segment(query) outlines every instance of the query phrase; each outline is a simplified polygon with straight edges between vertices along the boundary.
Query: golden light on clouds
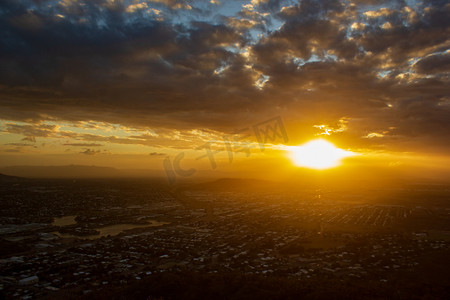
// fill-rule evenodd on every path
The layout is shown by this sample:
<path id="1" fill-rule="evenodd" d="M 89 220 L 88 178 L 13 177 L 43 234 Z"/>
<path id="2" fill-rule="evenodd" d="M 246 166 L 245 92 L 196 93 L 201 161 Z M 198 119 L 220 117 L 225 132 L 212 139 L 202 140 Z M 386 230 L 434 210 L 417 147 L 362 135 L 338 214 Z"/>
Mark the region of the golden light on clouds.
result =
<path id="1" fill-rule="evenodd" d="M 301 167 L 305 167 L 313 169 L 321 170 L 336 167 L 340 165 L 342 159 L 348 157 L 357 155 L 355 153 L 338 148 L 334 145 L 326 140 L 320 139 L 315 139 L 304 144 L 300 146 L 293 146 L 289 147 L 290 157 L 294 164 Z"/>
<path id="2" fill-rule="evenodd" d="M 130 169 L 157 169 L 164 173 L 163 162 L 166 157 L 173 159 L 184 151 L 183 168 L 213 171 L 220 177 L 223 169 L 215 171 L 209 162 L 217 158 L 217 168 L 229 168 L 229 176 L 241 177 L 244 172 L 260 175 L 266 169 L 268 178 L 273 176 L 275 165 L 280 171 L 305 172 L 294 165 L 323 169 L 345 163 L 332 171 L 349 174 L 353 169 L 376 165 L 389 170 L 415 168 L 401 174 L 422 176 L 424 172 L 416 168 L 448 169 L 450 138 L 448 20 L 449 5 L 444 1 L 353 1 L 276 1 L 262 0 L 234 1 L 210 0 L 204 1 L 154 0 L 99 1 L 79 0 L 48 1 L 42 6 L 39 1 L 16 0 L 1 2 L 2 30 L 9 33 L 1 42 L 3 64 L 0 72 L 0 168 L 9 166 L 74 164 L 99 165 Z M 310 151 L 301 142 L 321 137 L 352 148 L 360 157 L 343 161 L 350 153 L 330 146 Z M 262 169 L 261 160 L 274 164 Z M 414 159 L 421 156 L 428 157 L 429 161 Z M 332 153 L 317 158 L 322 151 Z M 404 153 L 412 154 L 415 158 L 405 158 Z M 390 156 L 380 158 L 379 153 Z"/>

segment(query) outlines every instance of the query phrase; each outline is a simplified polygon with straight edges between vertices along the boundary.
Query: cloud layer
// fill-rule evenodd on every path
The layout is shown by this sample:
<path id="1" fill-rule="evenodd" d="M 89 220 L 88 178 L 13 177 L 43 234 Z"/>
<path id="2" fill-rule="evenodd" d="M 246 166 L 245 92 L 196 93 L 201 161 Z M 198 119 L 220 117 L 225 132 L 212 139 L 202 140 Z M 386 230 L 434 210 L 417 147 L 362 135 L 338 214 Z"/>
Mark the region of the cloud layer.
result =
<path id="1" fill-rule="evenodd" d="M 85 154 L 96 154 L 99 150 L 88 148 L 100 146 L 104 143 L 131 143 L 164 147 L 182 147 L 173 136 L 182 131 L 186 142 L 192 130 L 203 129 L 219 135 L 280 114 L 288 125 L 305 134 L 320 126 L 358 146 L 396 148 L 434 145 L 443 151 L 448 149 L 450 138 L 450 96 L 449 80 L 450 58 L 450 5 L 445 1 L 373 1 L 305 0 L 301 2 L 277 0 L 239 2 L 156 0 L 149 1 L 77 0 L 5 0 L 0 3 L 0 26 L 3 32 L 0 41 L 0 118 L 11 122 L 2 128 L 3 132 L 22 135 L 27 142 L 37 137 L 61 136 L 67 139 L 71 133 L 75 141 L 65 142 L 68 146 L 85 147 Z M 93 121 L 155 131 L 156 135 L 104 136 L 64 132 L 55 125 L 59 122 L 82 122 Z M 345 121 L 345 130 L 331 131 L 342 127 Z"/>

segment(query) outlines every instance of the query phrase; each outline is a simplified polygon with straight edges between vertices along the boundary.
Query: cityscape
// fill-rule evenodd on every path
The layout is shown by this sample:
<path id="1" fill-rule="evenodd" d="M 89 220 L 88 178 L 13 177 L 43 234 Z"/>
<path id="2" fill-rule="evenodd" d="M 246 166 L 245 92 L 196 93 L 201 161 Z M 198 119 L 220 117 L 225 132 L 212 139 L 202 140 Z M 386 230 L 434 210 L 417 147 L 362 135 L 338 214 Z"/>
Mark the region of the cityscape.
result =
<path id="1" fill-rule="evenodd" d="M 254 281 L 286 278 L 305 285 L 327 283 L 341 280 L 355 282 L 357 295 L 363 296 L 388 297 L 392 291 L 386 287 L 394 283 L 399 286 L 395 289 L 397 299 L 409 298 L 415 291 L 429 297 L 442 298 L 448 291 L 448 277 L 433 273 L 447 265 L 450 248 L 450 208 L 445 200 L 450 192 L 447 185 L 409 185 L 397 189 L 397 198 L 383 199 L 382 193 L 363 189 L 352 195 L 335 195 L 333 190 L 317 186 L 313 189 L 281 194 L 276 192 L 243 191 L 238 188 L 245 180 L 222 179 L 218 182 L 231 187 L 229 191 L 179 187 L 176 191 L 162 181 L 126 180 L 31 180 L 4 176 L 2 180 L 1 231 L 2 252 L 0 282 L 1 293 L 5 299 L 19 299 L 81 297 L 106 298 L 116 293 L 126 295 L 128 285 L 144 291 L 156 281 L 164 286 L 164 274 L 198 276 L 255 276 Z M 434 198 L 412 200 L 401 197 L 425 190 Z M 174 297 L 170 291 L 155 288 L 153 297 Z M 423 272 L 409 282 L 400 284 L 402 276 Z M 201 289 L 190 297 L 202 299 Z M 428 280 L 432 280 L 436 288 L 429 290 Z M 366 290 L 369 281 L 371 288 Z"/>

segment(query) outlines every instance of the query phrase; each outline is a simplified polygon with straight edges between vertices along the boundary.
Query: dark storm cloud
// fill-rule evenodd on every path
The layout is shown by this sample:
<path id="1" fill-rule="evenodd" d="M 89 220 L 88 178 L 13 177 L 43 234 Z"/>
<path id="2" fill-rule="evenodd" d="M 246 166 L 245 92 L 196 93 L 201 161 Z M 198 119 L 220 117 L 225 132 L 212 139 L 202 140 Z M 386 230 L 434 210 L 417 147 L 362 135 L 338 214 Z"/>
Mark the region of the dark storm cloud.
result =
<path id="1" fill-rule="evenodd" d="M 432 55 L 424 58 L 417 62 L 415 65 L 417 72 L 426 74 L 443 73 L 448 73 L 450 70 L 450 51 L 449 53 Z"/>
<path id="2" fill-rule="evenodd" d="M 31 141 L 35 137 L 65 136 L 88 142 L 158 145 L 167 145 L 171 138 L 160 141 L 155 137 L 133 138 L 103 137 L 61 132 L 41 121 L 85 121 L 92 120 L 129 126 L 189 130 L 195 128 L 207 128 L 225 132 L 262 120 L 276 113 L 306 129 L 322 122 L 334 123 L 343 118 L 358 120 L 359 128 L 353 128 L 350 120 L 348 132 L 354 135 L 355 140 L 372 132 L 385 132 L 386 137 L 423 139 L 433 137 L 436 143 L 446 144 L 449 139 L 448 71 L 450 40 L 450 5 L 443 1 L 426 1 L 410 7 L 403 1 L 320 1 L 306 0 L 296 4 L 289 1 L 253 1 L 254 6 L 241 9 L 236 15 L 216 18 L 214 22 L 204 16 L 214 10 L 201 8 L 196 4 L 209 5 L 206 1 L 74 1 L 1 1 L 0 6 L 0 25 L 2 32 L 0 43 L 0 118 L 33 123 L 28 125 L 6 124 L 6 132 L 21 134 Z M 268 13 L 283 25 L 273 29 Z M 263 84 L 257 83 L 265 76 L 268 80 Z"/>
<path id="3" fill-rule="evenodd" d="M 441 100 L 449 94 L 448 79 L 447 54 L 443 53 L 449 46 L 449 18 L 442 17 L 443 14 L 449 15 L 450 6 L 441 2 L 425 8 L 417 13 L 400 2 L 394 3 L 396 10 L 371 11 L 352 18 L 352 8 L 342 11 L 342 3 L 335 1 L 316 2 L 312 1 L 304 1 L 299 5 L 285 9 L 278 15 L 286 21 L 280 29 L 261 41 L 253 48 L 261 71 L 271 76 L 268 89 L 283 87 L 283 99 L 294 99 L 299 104 L 299 110 L 307 110 L 311 114 L 322 115 L 322 119 L 335 115 L 348 116 L 352 118 L 365 120 L 365 127 L 375 129 L 380 126 L 386 129 L 394 126 L 398 138 L 412 135 L 415 131 L 417 140 L 434 136 L 434 141 L 447 145 L 444 135 L 448 139 L 449 110 L 448 103 Z M 424 107 L 415 111 L 417 115 L 413 117 L 409 106 L 403 105 L 411 99 L 420 95 L 418 103 Z M 364 21 L 367 25 L 362 31 L 351 33 L 349 38 L 348 29 L 354 23 Z M 308 61 L 314 53 L 322 62 Z M 396 109 L 388 109 L 389 103 L 400 103 Z M 413 71 L 426 74 L 428 79 Z M 419 59 L 415 66 L 410 62 Z M 389 75 L 380 75 L 383 70 Z M 327 108 L 333 107 L 333 113 Z"/>
<path id="4" fill-rule="evenodd" d="M 213 71 L 234 59 L 235 54 L 225 48 L 229 45 L 245 43 L 245 39 L 226 26 L 197 22 L 183 26 L 155 20 L 139 15 L 128 16 L 124 7 L 105 7 L 105 2 L 87 2 L 82 6 L 75 4 L 64 10 L 64 18 L 55 17 L 55 12 L 27 11 L 26 6 L 13 3 L 3 5 L 3 14 L 8 17 L 2 18 L 2 27 L 7 30 L 9 38 L 2 40 L 3 66 L 0 75 L 4 96 L 2 102 L 6 108 L 3 112 L 4 117 L 12 119 L 37 119 L 54 109 L 54 116 L 71 120 L 82 119 L 92 112 L 98 116 L 105 109 L 111 112 L 108 121 L 117 119 L 118 123 L 126 123 L 119 111 L 142 112 L 142 116 L 134 116 L 135 123 L 146 124 L 153 114 L 177 114 L 191 109 L 205 111 L 208 106 L 214 107 L 212 96 L 223 93 L 228 87 L 221 84 L 224 80 L 213 77 Z M 43 26 L 26 27 L 21 20 L 31 16 Z M 69 108 L 67 112 L 61 111 L 63 107 Z M 239 77 L 246 76 L 245 71 Z M 158 124 L 157 118 L 152 122 Z"/>
<path id="5" fill-rule="evenodd" d="M 412 13 L 404 10 L 395 12 L 388 16 L 381 16 L 372 21 L 373 26 L 367 26 L 365 31 L 361 38 L 361 44 L 366 50 L 376 54 L 389 54 L 389 58 L 398 64 L 404 63 L 409 57 L 416 56 L 422 56 L 428 54 L 426 51 L 444 51 L 449 48 L 448 37 L 450 33 L 450 5 L 442 5 L 444 6 L 428 7 L 421 12 L 421 18 L 414 18 L 409 21 L 409 17 Z M 387 29 L 379 28 L 388 21 L 391 27 Z M 405 22 L 410 22 L 409 26 L 404 26 Z"/>

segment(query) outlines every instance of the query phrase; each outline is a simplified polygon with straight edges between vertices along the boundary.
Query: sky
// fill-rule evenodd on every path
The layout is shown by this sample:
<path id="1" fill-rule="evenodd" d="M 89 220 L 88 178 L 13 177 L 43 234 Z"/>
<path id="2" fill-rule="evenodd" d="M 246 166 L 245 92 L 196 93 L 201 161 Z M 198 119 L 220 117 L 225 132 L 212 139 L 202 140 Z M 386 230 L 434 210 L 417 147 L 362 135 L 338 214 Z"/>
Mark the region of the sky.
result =
<path id="1" fill-rule="evenodd" d="M 206 169 L 221 171 L 264 169 L 268 172 L 288 164 L 286 149 L 319 137 L 326 139 L 339 147 L 359 154 L 352 158 L 355 164 L 385 167 L 389 171 L 406 165 L 421 173 L 424 169 L 439 174 L 450 166 L 450 3 L 444 1 L 306 0 L 302 1 L 280 0 L 224 1 L 216 0 L 121 0 L 2 0 L 0 6 L 0 167 L 18 165 L 62 165 L 75 164 L 109 166 L 128 169 L 162 169 L 182 160 L 183 170 Z"/>

